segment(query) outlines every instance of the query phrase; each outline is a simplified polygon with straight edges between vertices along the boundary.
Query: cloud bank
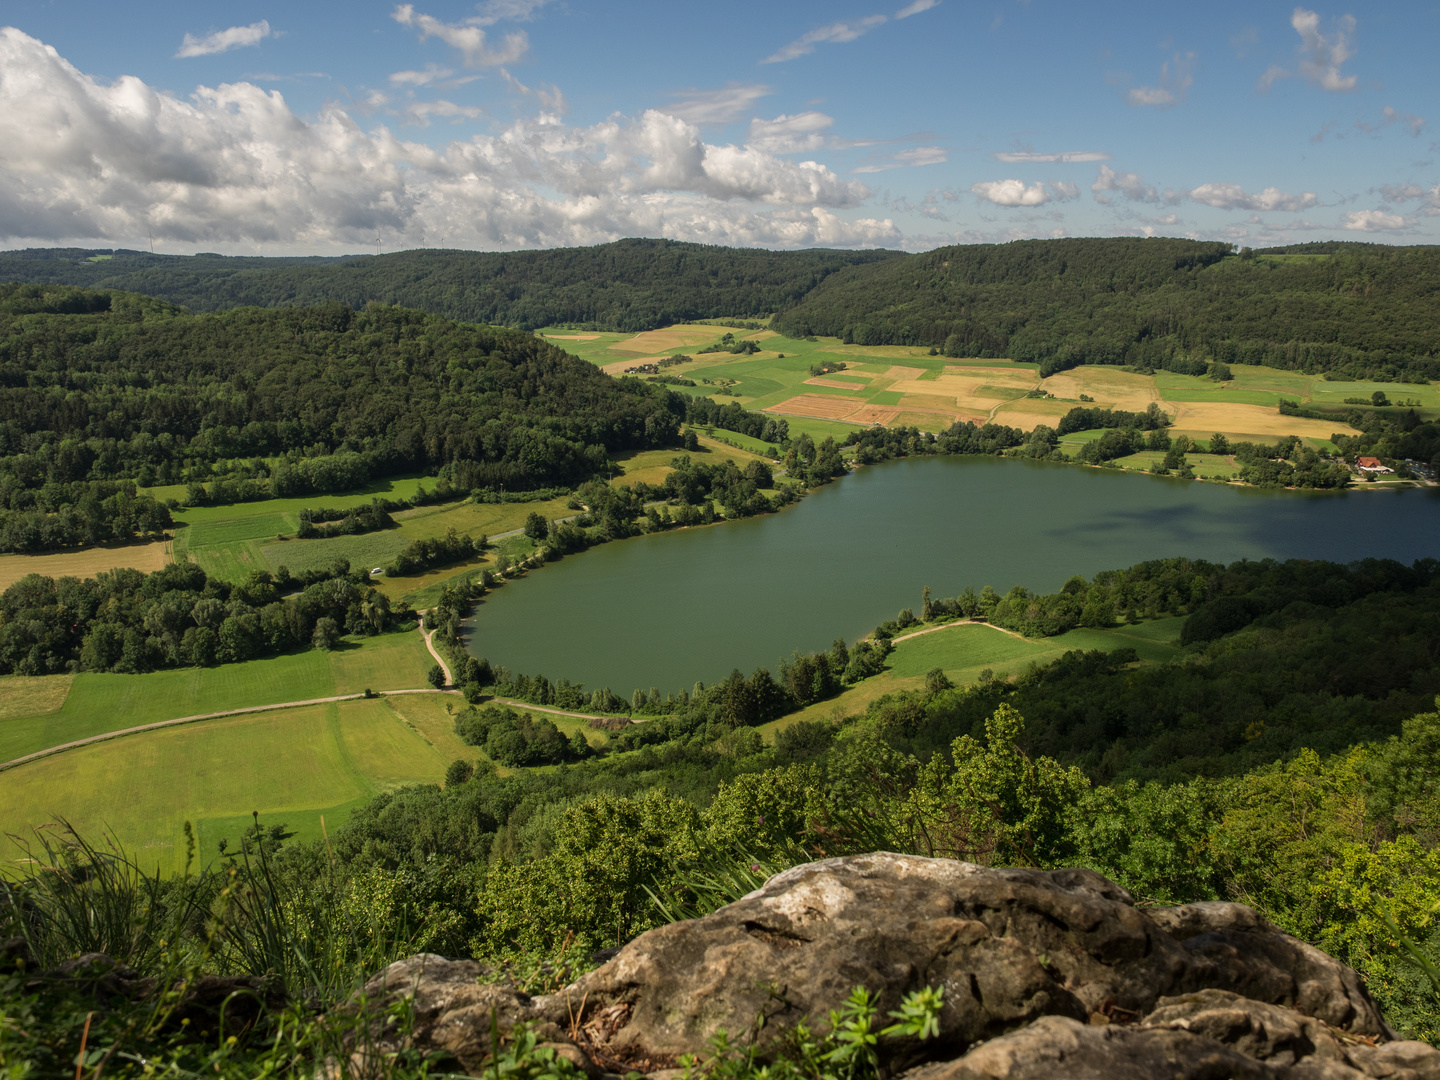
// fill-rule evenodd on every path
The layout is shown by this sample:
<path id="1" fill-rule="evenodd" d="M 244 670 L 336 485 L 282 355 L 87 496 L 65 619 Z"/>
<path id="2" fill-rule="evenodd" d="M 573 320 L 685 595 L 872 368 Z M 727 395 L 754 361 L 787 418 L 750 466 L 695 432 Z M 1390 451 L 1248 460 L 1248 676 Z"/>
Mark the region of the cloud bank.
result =
<path id="1" fill-rule="evenodd" d="M 693 123 L 655 110 L 576 128 L 549 111 L 438 149 L 401 139 L 383 125 L 366 132 L 346 111 L 332 105 L 311 122 L 295 116 L 280 94 L 244 82 L 199 88 L 185 101 L 129 76 L 105 85 L 75 69 L 52 48 L 11 27 L 0 31 L 0 237 L 40 241 L 91 240 L 135 244 L 147 235 L 184 243 L 274 244 L 289 250 L 352 249 L 380 233 L 388 245 L 407 246 L 423 235 L 445 235 L 454 244 L 508 248 L 598 243 L 629 235 L 661 236 L 719 244 L 780 246 L 888 244 L 900 237 L 891 220 L 843 220 L 837 212 L 855 207 L 871 195 L 868 188 L 812 161 L 791 162 L 756 147 L 708 144 Z M 456 111 L 446 103 L 433 103 L 419 121 Z"/>

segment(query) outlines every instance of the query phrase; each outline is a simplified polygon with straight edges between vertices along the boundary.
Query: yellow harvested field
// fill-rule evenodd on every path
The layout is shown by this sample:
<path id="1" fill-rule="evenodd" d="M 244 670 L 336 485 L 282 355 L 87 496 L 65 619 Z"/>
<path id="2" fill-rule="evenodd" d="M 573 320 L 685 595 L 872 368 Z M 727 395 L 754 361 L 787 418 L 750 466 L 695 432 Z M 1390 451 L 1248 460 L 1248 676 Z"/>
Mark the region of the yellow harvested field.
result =
<path id="1" fill-rule="evenodd" d="M 897 381 L 910 381 L 917 380 L 926 373 L 926 369 L 895 365 L 891 365 L 885 374 L 887 378 Z"/>
<path id="2" fill-rule="evenodd" d="M 0 721 L 17 717 L 34 717 L 57 711 L 63 706 L 74 679 L 73 675 L 35 676 L 7 676 L 0 679 Z"/>
<path id="3" fill-rule="evenodd" d="M 907 410 L 927 412 L 939 412 L 952 416 L 957 410 L 957 404 L 955 398 L 946 396 L 920 393 L 907 393 L 902 396 L 900 403 L 901 407 Z"/>
<path id="4" fill-rule="evenodd" d="M 892 406 L 865 405 L 848 417 L 843 418 L 848 422 L 866 425 L 877 423 L 886 426 L 894 425 L 900 414 L 900 410 Z"/>
<path id="5" fill-rule="evenodd" d="M 819 377 L 813 377 L 804 381 L 808 385 L 814 385 L 853 391 L 858 391 L 870 388 L 866 385 Z"/>
<path id="6" fill-rule="evenodd" d="M 1075 405 L 1071 402 L 1054 402 L 1036 399 L 1022 399 L 996 409 L 993 420 L 996 423 L 1019 428 L 1027 431 L 1042 424 L 1052 427 L 1056 426 L 1061 416 Z"/>
<path id="7" fill-rule="evenodd" d="M 1327 440 L 1334 433 L 1358 434 L 1357 430 L 1340 421 L 1316 420 L 1281 415 L 1274 407 L 1248 404 L 1206 402 L 1202 403 L 1165 402 L 1166 411 L 1173 415 L 1173 430 L 1201 432 L 1203 438 L 1217 432 L 1226 434 L 1272 437 L 1290 435 Z"/>
<path id="8" fill-rule="evenodd" d="M 1037 373 L 1031 369 L 1021 368 L 1000 368 L 992 366 L 979 366 L 947 365 L 941 377 L 954 376 L 970 379 L 976 379 L 989 384 L 1007 384 L 1012 383 L 1018 386 L 1028 388 L 1034 386 L 1037 381 Z"/>
<path id="9" fill-rule="evenodd" d="M 588 334 L 547 334 L 543 336 L 549 340 L 582 341 L 587 341 L 596 340 L 600 335 L 596 333 Z"/>
<path id="10" fill-rule="evenodd" d="M 133 568 L 147 573 L 159 570 L 172 559 L 172 541 L 166 540 L 144 544 L 104 547 L 42 555 L 0 555 L 0 590 L 33 573 L 58 579 L 63 576 L 92 577 L 98 573 L 119 568 Z"/>
<path id="11" fill-rule="evenodd" d="M 608 375 L 616 377 L 622 376 L 628 368 L 632 368 L 638 365 L 648 363 L 656 363 L 670 354 L 663 356 L 639 356 L 609 363 L 601 366 L 601 370 Z"/>
<path id="12" fill-rule="evenodd" d="M 810 394 L 801 394 L 763 410 L 772 413 L 823 419 L 844 419 L 857 409 L 857 402 L 849 399 Z"/>
<path id="13" fill-rule="evenodd" d="M 985 421 L 985 417 L 971 417 L 949 413 L 910 411 L 900 411 L 890 423 L 895 426 L 914 427 L 927 431 L 940 432 L 949 428 L 954 422 L 971 419 L 982 425 Z"/>
<path id="14" fill-rule="evenodd" d="M 641 333 L 625 341 L 610 346 L 610 351 L 633 353 L 639 355 L 666 354 L 714 341 L 728 331 L 720 327 L 697 325 L 680 325 Z"/>
<path id="15" fill-rule="evenodd" d="M 1108 370 L 1098 366 L 1084 366 L 1046 378 L 1041 383 L 1042 388 L 1059 398 L 1069 399 L 1076 404 L 1082 393 L 1095 398 L 1096 407 L 1117 408 L 1132 411 L 1144 411 L 1150 403 L 1160 400 L 1153 378 L 1128 372 Z"/>

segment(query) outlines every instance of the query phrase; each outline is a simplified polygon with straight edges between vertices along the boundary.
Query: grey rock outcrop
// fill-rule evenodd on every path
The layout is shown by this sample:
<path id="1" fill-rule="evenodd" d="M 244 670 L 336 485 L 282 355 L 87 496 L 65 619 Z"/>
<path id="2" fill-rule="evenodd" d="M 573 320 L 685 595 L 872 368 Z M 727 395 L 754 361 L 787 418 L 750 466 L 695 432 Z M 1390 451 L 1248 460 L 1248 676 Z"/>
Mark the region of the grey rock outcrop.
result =
<path id="1" fill-rule="evenodd" d="M 889 1010 L 912 989 L 944 987 L 938 1038 L 886 1040 L 880 1050 L 892 1073 L 909 1068 L 915 1080 L 969 1080 L 984 1077 L 1247 1077 L 1440 1079 L 1440 1051 L 1396 1040 L 1353 970 L 1285 934 L 1242 905 L 1217 903 L 1140 911 L 1125 891 L 1092 871 L 996 869 L 952 861 L 879 853 L 807 864 L 775 876 L 762 889 L 704 918 L 658 928 L 629 943 L 613 959 L 554 995 L 532 998 L 493 983 L 480 965 L 420 956 L 394 965 L 365 988 L 367 997 L 414 996 L 417 1018 L 413 1046 L 447 1051 L 473 1074 L 488 1060 L 492 1009 L 504 1028 L 529 1022 L 539 1038 L 591 1072 L 661 1072 L 687 1054 L 704 1055 L 716 1032 L 764 1043 L 800 1022 L 818 1033 L 853 988 L 862 984 Z"/>

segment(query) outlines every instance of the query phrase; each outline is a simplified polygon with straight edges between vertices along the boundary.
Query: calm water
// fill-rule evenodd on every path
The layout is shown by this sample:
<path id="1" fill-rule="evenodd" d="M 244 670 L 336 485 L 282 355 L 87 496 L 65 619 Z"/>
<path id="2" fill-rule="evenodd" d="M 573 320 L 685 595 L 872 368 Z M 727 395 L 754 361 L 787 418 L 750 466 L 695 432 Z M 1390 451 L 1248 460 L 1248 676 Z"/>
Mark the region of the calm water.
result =
<path id="1" fill-rule="evenodd" d="M 942 597 L 990 584 L 1003 593 L 1016 584 L 1051 592 L 1069 577 L 1179 554 L 1223 563 L 1243 558 L 1300 557 L 1345 561 L 1374 555 L 1409 561 L 1440 554 L 1440 499 L 1434 489 L 1318 494 L 1271 492 L 1050 464 L 983 458 L 900 460 L 864 469 L 818 491 L 782 514 L 612 543 L 560 561 L 490 594 L 473 616 L 470 650 L 512 670 L 610 687 L 626 697 L 635 686 L 672 690 L 775 664 L 794 649 L 823 649 L 838 635 L 853 640 L 905 607 L 919 608 L 923 585 Z"/>

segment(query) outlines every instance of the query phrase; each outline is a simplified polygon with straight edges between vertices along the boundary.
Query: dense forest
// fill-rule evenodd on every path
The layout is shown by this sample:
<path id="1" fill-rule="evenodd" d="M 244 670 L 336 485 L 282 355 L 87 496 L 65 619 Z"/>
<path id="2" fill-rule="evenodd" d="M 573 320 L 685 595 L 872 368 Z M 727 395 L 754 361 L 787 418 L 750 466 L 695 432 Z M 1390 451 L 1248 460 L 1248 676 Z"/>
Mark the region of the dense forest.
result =
<path id="1" fill-rule="evenodd" d="M 528 333 L 456 323 L 443 317 L 384 306 L 357 312 L 340 304 L 272 309 L 243 308 L 212 315 L 190 315 L 157 300 L 119 293 L 0 285 L 0 473 L 16 474 L 28 488 L 45 482 L 138 477 L 143 483 L 179 482 L 178 467 L 227 459 L 294 455 L 297 460 L 346 452 L 365 456 L 371 474 L 431 470 L 460 461 L 482 462 L 497 479 L 517 488 L 579 481 L 604 464 L 607 451 L 675 444 L 686 404 L 681 396 L 638 380 L 615 380 Z M 286 491 L 304 492 L 303 475 Z"/>
<path id="2" fill-rule="evenodd" d="M 414 308 L 456 320 L 530 328 L 563 323 L 601 329 L 635 332 L 695 319 L 768 315 L 797 301 L 829 275 L 841 269 L 897 257 L 896 252 L 816 250 L 785 252 L 700 245 L 663 240 L 631 239 L 594 247 L 528 252 L 425 250 L 332 259 L 157 255 L 128 250 L 36 249 L 0 253 L 0 280 L 141 292 L 201 313 L 243 306 L 268 307 L 341 303 L 359 311 L 374 302 Z"/>
<path id="3" fill-rule="evenodd" d="M 352 571 L 343 559 L 331 568 L 293 575 L 283 566 L 278 574 L 256 569 L 240 584 L 208 577 L 200 566 L 178 561 L 148 575 L 133 569 L 117 569 L 83 579 L 30 574 L 0 593 L 0 674 L 39 675 L 81 670 L 137 673 L 166 668 L 237 662 L 309 648 L 331 650 L 343 634 L 372 636 L 393 628 L 414 625 L 415 612 L 407 606 L 392 607 L 388 598 L 373 588 L 366 570 Z"/>
<path id="4" fill-rule="evenodd" d="M 1039 363 L 1044 375 L 1082 364 L 1119 364 L 1192 373 L 1207 362 L 1262 364 L 1280 368 L 1387 380 L 1422 381 L 1440 376 L 1440 249 L 1362 244 L 1331 244 L 1326 251 L 1280 256 L 1246 250 L 1235 255 L 1227 244 L 1156 238 L 1048 240 L 951 247 L 837 273 L 776 318 L 775 327 L 790 336 L 833 335 L 864 345 L 928 345 L 952 356 L 1002 357 Z"/>

